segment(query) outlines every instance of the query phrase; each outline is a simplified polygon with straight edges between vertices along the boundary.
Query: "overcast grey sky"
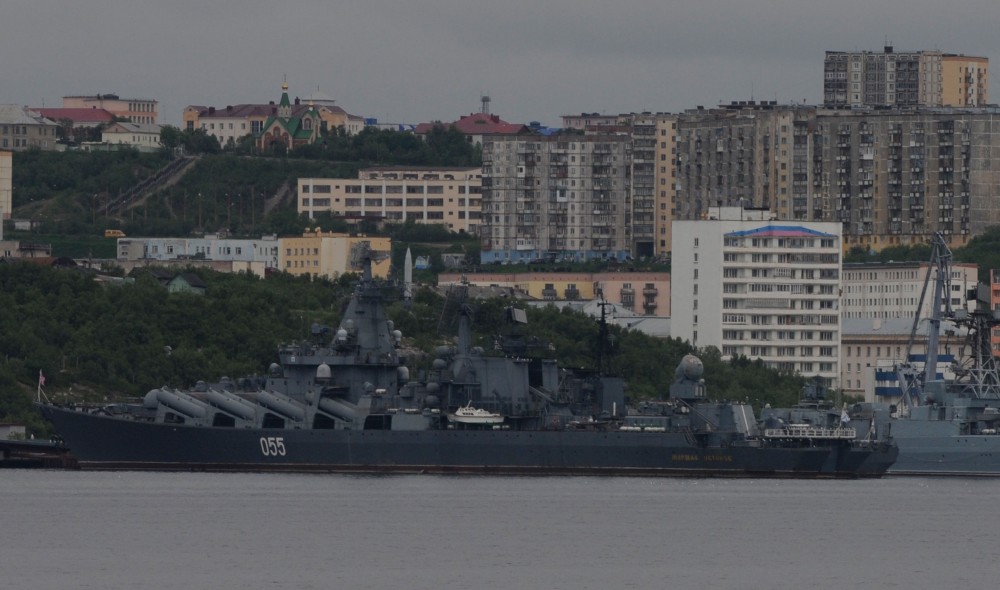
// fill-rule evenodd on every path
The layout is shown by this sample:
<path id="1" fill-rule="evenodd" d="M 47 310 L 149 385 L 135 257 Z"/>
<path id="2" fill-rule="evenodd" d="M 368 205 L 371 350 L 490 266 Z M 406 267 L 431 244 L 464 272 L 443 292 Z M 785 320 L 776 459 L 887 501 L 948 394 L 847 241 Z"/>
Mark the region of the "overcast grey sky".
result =
<path id="1" fill-rule="evenodd" d="M 881 49 L 886 39 L 899 50 L 933 49 L 988 57 L 995 62 L 990 102 L 1000 102 L 997 79 L 1000 74 L 1000 4 L 995 0 L 822 0 L 665 0 L 497 0 L 489 3 L 464 0 L 281 0 L 218 0 L 211 2 L 188 0 L 2 0 L 0 7 L 0 103 L 59 107 L 63 95 L 105 93 L 160 100 L 161 122 L 179 124 L 183 108 L 189 104 L 212 106 L 277 100 L 284 76 L 294 97 L 321 88 L 350 113 L 391 122 L 413 123 L 453 119 L 477 110 L 482 92 L 492 96 L 492 111 L 509 121 L 559 125 L 559 115 L 584 112 L 675 111 L 736 100 L 820 101 L 822 92 L 822 61 L 825 50 Z"/>

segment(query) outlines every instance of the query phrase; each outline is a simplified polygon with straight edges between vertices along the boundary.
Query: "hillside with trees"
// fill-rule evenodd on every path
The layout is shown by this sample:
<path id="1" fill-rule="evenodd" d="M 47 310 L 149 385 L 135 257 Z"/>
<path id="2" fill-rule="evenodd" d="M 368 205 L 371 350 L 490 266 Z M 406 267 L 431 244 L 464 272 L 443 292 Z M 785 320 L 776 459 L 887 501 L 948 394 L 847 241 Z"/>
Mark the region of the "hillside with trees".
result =
<path id="1" fill-rule="evenodd" d="M 15 152 L 13 159 L 13 217 L 34 220 L 41 235 L 98 235 L 106 228 L 123 229 L 127 235 L 160 236 L 181 236 L 199 232 L 227 231 L 234 236 L 250 236 L 264 233 L 299 234 L 308 222 L 296 213 L 295 194 L 298 177 L 354 178 L 361 168 L 373 166 L 481 166 L 480 150 L 453 128 L 435 127 L 424 139 L 409 133 L 368 128 L 353 136 L 337 130 L 326 133 L 318 144 L 303 146 L 284 154 L 260 153 L 250 140 L 225 149 L 202 131 L 183 131 L 168 125 L 161 134 L 164 148 L 152 154 L 129 149 L 115 151 Z M 175 182 L 135 202 L 123 212 L 108 216 L 103 210 L 111 202 L 170 163 L 180 152 L 198 158 L 194 167 Z"/>

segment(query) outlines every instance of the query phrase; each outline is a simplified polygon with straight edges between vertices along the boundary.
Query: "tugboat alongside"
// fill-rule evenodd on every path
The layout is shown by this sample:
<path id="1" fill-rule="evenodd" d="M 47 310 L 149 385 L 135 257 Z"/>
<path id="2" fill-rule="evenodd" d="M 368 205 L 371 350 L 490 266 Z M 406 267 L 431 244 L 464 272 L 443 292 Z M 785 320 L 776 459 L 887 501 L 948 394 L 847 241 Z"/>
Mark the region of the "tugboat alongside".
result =
<path id="1" fill-rule="evenodd" d="M 689 355 L 682 360 L 668 398 L 626 407 L 625 384 L 615 377 L 567 372 L 551 360 L 489 356 L 472 344 L 467 307 L 460 313 L 458 346 L 437 348 L 432 368 L 412 378 L 398 347 L 401 337 L 384 312 L 382 292 L 371 276 L 369 263 L 336 332 L 330 341 L 282 346 L 266 377 L 203 383 L 184 391 L 164 387 L 147 392 L 143 404 L 115 406 L 89 411 L 46 404 L 41 405 L 82 469 L 103 469 L 544 474 L 596 474 L 840 478 L 881 477 L 894 460 L 898 449 L 887 440 L 863 441 L 785 429 L 761 429 L 749 404 L 707 400 L 700 359 Z"/>

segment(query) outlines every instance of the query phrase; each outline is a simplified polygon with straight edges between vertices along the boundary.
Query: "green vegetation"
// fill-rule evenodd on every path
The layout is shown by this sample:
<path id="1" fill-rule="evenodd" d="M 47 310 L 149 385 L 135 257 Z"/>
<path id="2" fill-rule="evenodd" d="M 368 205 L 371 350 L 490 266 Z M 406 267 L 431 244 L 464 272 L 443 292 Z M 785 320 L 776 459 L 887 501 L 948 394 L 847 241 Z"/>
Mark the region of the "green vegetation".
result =
<path id="1" fill-rule="evenodd" d="M 337 325 L 352 288 L 350 275 L 333 282 L 294 277 L 279 273 L 265 280 L 248 275 L 196 271 L 209 286 L 205 295 L 170 294 L 149 275 L 140 275 L 132 284 L 102 285 L 84 274 L 23 263 L 0 264 L 0 421 L 27 422 L 36 436 L 48 433 L 31 406 L 39 371 L 44 371 L 49 397 L 94 402 L 140 396 L 156 386 L 189 386 L 197 380 L 260 373 L 274 360 L 277 344 L 308 338 L 310 324 Z M 639 399 L 665 394 L 679 359 L 693 349 L 676 339 L 659 339 L 613 326 L 609 329 L 615 347 L 608 370 L 628 378 L 630 395 Z M 765 368 L 761 362 L 741 359 L 725 364 L 716 349 L 699 352 L 706 366 L 706 380 L 713 396 L 786 406 L 796 400 L 803 380 Z M 567 367 L 594 368 L 599 328 L 593 319 L 569 310 L 529 309 L 525 337 L 553 344 L 551 353 Z M 409 309 L 398 301 L 389 306 L 389 315 L 404 334 L 407 348 L 425 351 L 446 342 L 455 327 L 441 322 L 443 299 L 426 289 L 417 292 Z M 506 299 L 475 302 L 476 343 L 492 352 L 494 336 L 504 330 Z M 429 359 L 414 358 L 417 368 Z"/>
<path id="2" fill-rule="evenodd" d="M 979 280 L 983 282 L 989 282 L 989 269 L 1000 269 L 1000 227 L 992 227 L 985 230 L 981 235 L 974 237 L 964 246 L 953 249 L 952 253 L 956 262 L 976 263 L 979 268 Z M 844 257 L 845 263 L 918 261 L 923 262 L 929 261 L 931 254 L 930 244 L 920 244 L 913 246 L 899 246 L 886 248 L 878 252 L 870 252 L 861 247 L 853 247 Z"/>

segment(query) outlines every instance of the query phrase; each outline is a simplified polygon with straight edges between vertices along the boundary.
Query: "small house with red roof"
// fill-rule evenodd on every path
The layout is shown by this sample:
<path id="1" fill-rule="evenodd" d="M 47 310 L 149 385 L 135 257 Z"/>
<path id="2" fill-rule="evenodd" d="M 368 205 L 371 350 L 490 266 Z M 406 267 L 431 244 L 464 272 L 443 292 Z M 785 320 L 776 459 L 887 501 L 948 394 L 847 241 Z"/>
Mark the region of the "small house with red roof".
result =
<path id="1" fill-rule="evenodd" d="M 62 124 L 63 121 L 71 121 L 73 127 L 96 127 L 114 122 L 115 118 L 113 114 L 104 108 L 34 108 L 31 109 L 41 114 L 42 116 Z"/>
<path id="2" fill-rule="evenodd" d="M 501 135 L 516 135 L 532 132 L 527 125 L 511 123 L 502 120 L 499 116 L 485 112 L 480 112 L 464 116 L 452 123 L 435 122 L 431 123 L 423 123 L 416 126 L 414 133 L 420 136 L 424 136 L 437 126 L 442 126 L 446 128 L 453 127 L 466 136 L 471 144 L 482 145 L 485 137 Z"/>

